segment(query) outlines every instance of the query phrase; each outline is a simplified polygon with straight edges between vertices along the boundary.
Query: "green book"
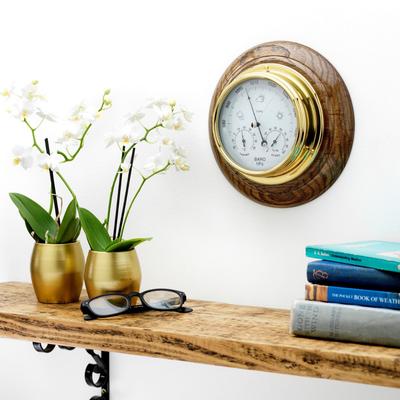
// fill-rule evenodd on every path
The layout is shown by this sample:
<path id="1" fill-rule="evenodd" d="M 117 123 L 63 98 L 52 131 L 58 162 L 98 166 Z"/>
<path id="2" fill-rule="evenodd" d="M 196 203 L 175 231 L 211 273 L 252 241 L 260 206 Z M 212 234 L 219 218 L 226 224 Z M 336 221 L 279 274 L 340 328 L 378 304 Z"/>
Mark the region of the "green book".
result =
<path id="1" fill-rule="evenodd" d="M 299 336 L 363 343 L 396 347 L 400 347 L 400 311 L 380 308 L 313 301 L 305 300 L 295 300 L 292 304 L 290 322 L 290 333 Z"/>
<path id="2" fill-rule="evenodd" d="M 400 243 L 383 241 L 363 241 L 350 243 L 306 246 L 306 256 L 313 258 L 339 262 L 340 263 L 349 264 L 396 272 L 400 272 Z"/>

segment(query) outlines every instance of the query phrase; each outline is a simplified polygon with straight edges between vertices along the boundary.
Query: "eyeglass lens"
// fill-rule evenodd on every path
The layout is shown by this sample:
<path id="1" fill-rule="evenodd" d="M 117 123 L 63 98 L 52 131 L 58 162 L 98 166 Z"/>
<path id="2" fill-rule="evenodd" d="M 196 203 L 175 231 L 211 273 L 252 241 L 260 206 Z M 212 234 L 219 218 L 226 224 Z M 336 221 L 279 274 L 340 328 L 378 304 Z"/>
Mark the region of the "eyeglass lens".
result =
<path id="1" fill-rule="evenodd" d="M 144 301 L 150 306 L 157 309 L 162 310 L 171 310 L 178 309 L 181 305 L 181 300 L 178 294 L 174 292 L 165 290 L 158 290 L 156 291 L 151 291 L 144 294 L 143 297 Z"/>
<path id="2" fill-rule="evenodd" d="M 109 296 L 104 296 L 97 298 L 90 301 L 90 308 L 98 315 L 108 315 L 116 313 L 127 310 L 129 307 L 127 299 L 125 297 L 117 295 L 107 295 Z"/>

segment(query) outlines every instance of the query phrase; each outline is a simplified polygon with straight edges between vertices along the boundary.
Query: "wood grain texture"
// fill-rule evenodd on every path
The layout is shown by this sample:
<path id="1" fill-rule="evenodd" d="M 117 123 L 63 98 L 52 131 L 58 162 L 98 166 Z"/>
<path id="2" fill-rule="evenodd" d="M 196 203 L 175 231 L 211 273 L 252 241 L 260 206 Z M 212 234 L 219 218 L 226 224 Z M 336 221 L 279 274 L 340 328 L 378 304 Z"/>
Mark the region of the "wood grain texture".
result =
<path id="1" fill-rule="evenodd" d="M 344 81 L 330 62 L 314 50 L 300 44 L 289 42 L 278 41 L 261 44 L 250 49 L 238 57 L 227 69 L 218 83 L 211 102 L 209 124 L 210 140 L 214 156 L 221 170 L 230 183 L 240 192 L 252 200 L 264 205 L 276 207 L 290 207 L 304 204 L 318 197 L 331 187 L 343 170 L 349 158 L 354 138 L 354 114 L 351 99 Z M 224 89 L 242 72 L 248 68 L 262 63 L 278 63 L 291 67 L 304 76 L 313 87 L 321 102 L 324 119 L 324 135 L 320 150 L 312 165 L 301 175 L 293 180 L 284 184 L 276 185 L 262 185 L 251 181 L 239 173 L 226 162 L 220 154 L 214 142 L 212 131 L 212 115 L 218 98 Z"/>
<path id="2" fill-rule="evenodd" d="M 31 284 L 11 282 L 0 284 L 0 337 L 123 353 L 239 368 L 371 384 L 400 388 L 400 349 L 337 342 L 295 337 L 289 334 L 289 311 L 285 310 L 233 305 L 203 301 L 191 300 L 186 303 L 195 310 L 188 314 L 161 312 L 151 312 L 127 315 L 85 322 L 79 308 L 80 302 L 62 305 L 37 303 Z M 81 300 L 88 298 L 84 292 Z"/>

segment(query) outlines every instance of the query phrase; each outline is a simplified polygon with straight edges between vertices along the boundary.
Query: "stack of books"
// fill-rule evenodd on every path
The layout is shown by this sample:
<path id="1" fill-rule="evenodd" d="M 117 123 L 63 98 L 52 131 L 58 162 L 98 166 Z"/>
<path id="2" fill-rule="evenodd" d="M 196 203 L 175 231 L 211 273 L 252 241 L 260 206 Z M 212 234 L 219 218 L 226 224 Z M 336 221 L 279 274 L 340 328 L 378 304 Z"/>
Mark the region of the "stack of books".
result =
<path id="1" fill-rule="evenodd" d="M 305 253 L 309 257 L 319 259 L 308 264 L 305 300 L 297 300 L 292 304 L 291 315 L 291 333 L 295 335 L 336 340 L 400 347 L 400 243 L 377 241 L 368 241 L 331 245 L 308 246 Z"/>

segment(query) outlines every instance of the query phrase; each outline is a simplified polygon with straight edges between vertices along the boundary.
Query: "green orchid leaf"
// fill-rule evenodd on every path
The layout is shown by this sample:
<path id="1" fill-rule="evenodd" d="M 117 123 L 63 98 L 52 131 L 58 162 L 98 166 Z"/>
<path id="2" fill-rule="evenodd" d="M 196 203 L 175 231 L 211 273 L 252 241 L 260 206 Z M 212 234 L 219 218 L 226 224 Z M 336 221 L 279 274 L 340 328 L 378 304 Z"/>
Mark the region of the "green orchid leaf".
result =
<path id="1" fill-rule="evenodd" d="M 34 231 L 32 227 L 30 226 L 28 222 L 19 210 L 19 213 L 21 217 L 24 221 L 25 225 L 30 237 L 34 240 L 40 242 L 38 243 L 43 243 L 45 242 L 36 236 L 38 235 L 32 235 L 32 231 L 34 234 Z"/>
<path id="2" fill-rule="evenodd" d="M 61 240 L 59 243 L 73 243 L 75 240 L 74 239 L 76 236 L 78 230 L 80 230 L 80 222 L 79 218 L 75 218 L 69 225 L 65 231 Z"/>
<path id="3" fill-rule="evenodd" d="M 132 239 L 120 242 L 115 243 L 117 239 L 111 243 L 110 244 L 106 249 L 105 251 L 108 252 L 118 252 L 127 251 L 131 250 L 143 242 L 152 240 L 152 238 L 135 238 L 137 239 Z"/>
<path id="4" fill-rule="evenodd" d="M 29 224 L 25 218 L 19 210 L 19 213 L 25 224 L 27 230 L 30 236 L 34 239 L 34 237 L 32 235 L 33 229 Z"/>
<path id="5" fill-rule="evenodd" d="M 55 243 L 67 243 L 73 239 L 71 236 L 69 241 L 68 241 L 64 238 L 65 234 L 71 223 L 75 220 L 76 216 L 77 201 L 74 198 L 69 204 L 67 208 L 63 218 L 58 232 L 55 241 Z"/>
<path id="6" fill-rule="evenodd" d="M 29 198 L 21 194 L 17 193 L 9 193 L 10 197 L 13 202 L 17 207 L 24 218 L 32 229 L 41 240 L 45 241 L 46 235 L 46 231 L 49 239 L 54 236 L 58 228 L 58 226 L 49 213 L 38 204 Z"/>
<path id="7" fill-rule="evenodd" d="M 81 230 L 81 224 L 79 220 L 79 225 L 77 231 L 76 229 L 75 235 L 72 241 L 72 242 L 76 242 L 80 234 Z"/>
<path id="8" fill-rule="evenodd" d="M 115 244 L 119 243 L 120 241 L 119 237 L 117 238 L 110 243 L 109 244 L 106 249 Z"/>
<path id="9" fill-rule="evenodd" d="M 82 227 L 85 233 L 90 246 L 92 250 L 97 251 L 105 251 L 106 248 L 111 242 L 110 236 L 105 228 L 102 224 L 89 210 L 80 207 L 78 208 L 79 216 L 81 221 Z"/>

